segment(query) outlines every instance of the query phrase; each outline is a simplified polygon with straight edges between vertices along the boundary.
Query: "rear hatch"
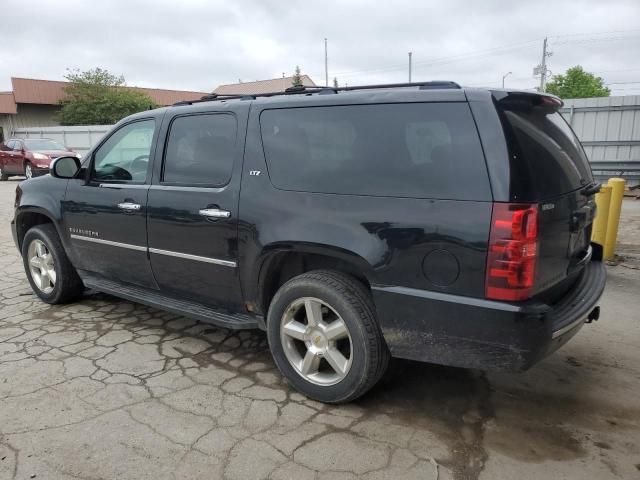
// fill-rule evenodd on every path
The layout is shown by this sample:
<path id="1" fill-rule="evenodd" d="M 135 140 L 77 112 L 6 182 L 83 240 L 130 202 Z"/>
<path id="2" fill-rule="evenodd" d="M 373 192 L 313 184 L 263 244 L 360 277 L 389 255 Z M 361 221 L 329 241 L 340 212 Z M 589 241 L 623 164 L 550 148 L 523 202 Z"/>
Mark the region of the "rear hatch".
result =
<path id="1" fill-rule="evenodd" d="M 525 93 L 511 93 L 496 101 L 502 122 L 510 155 L 510 182 L 513 201 L 536 204 L 538 209 L 538 237 L 536 271 L 532 294 L 553 301 L 564 294 L 591 258 L 590 239 L 595 210 L 594 196 L 597 190 L 586 155 L 577 137 L 559 112 L 562 102 L 555 97 Z"/>

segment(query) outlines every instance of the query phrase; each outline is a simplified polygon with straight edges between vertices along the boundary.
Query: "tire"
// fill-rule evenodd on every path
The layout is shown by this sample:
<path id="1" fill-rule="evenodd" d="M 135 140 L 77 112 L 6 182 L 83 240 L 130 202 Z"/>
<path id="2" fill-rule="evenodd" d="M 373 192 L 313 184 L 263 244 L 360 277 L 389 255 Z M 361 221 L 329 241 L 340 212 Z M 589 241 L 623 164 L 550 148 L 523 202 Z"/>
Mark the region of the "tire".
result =
<path id="1" fill-rule="evenodd" d="M 362 283 L 350 276 L 334 271 L 317 270 L 300 275 L 286 282 L 276 293 L 270 305 L 267 318 L 267 331 L 270 348 L 276 364 L 281 372 L 295 389 L 312 399 L 327 403 L 338 404 L 355 400 L 375 385 L 385 372 L 389 361 L 389 353 L 376 320 L 372 298 Z M 316 312 L 311 315 L 322 319 L 321 327 L 312 327 L 307 318 L 309 309 Z M 346 327 L 347 337 L 331 340 L 340 327 L 343 336 Z M 342 358 L 334 356 L 336 349 L 342 354 Z M 307 363 L 308 354 L 312 360 Z"/>
<path id="2" fill-rule="evenodd" d="M 0 167 L 0 181 L 7 181 L 8 179 L 8 175 L 7 175 L 1 165 Z"/>
<path id="3" fill-rule="evenodd" d="M 31 228 L 26 234 L 22 243 L 22 255 L 25 271 L 29 282 L 35 294 L 43 301 L 50 304 L 60 304 L 72 302 L 83 294 L 84 286 L 75 269 L 70 262 L 65 252 L 55 228 L 52 224 L 42 224 Z M 36 261 L 40 266 L 34 266 L 35 272 L 42 272 L 44 268 L 48 273 L 40 276 L 32 271 L 34 255 L 41 259 Z M 39 241 L 47 251 L 41 256 L 38 252 Z M 55 278 L 51 275 L 51 271 L 55 272 Z"/>

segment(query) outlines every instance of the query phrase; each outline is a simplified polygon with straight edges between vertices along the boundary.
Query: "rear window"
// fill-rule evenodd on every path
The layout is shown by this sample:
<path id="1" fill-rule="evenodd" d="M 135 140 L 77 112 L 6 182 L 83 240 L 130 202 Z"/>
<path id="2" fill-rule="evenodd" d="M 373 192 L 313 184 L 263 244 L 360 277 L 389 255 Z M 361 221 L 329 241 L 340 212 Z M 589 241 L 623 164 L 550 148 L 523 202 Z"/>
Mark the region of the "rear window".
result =
<path id="1" fill-rule="evenodd" d="M 416 104 L 385 104 L 275 109 L 262 111 L 260 119 L 262 137 L 270 177 L 275 187 L 288 190 L 342 194 L 475 200 L 490 200 L 491 196 L 484 158 L 473 119 L 467 103 L 420 103 Z"/>
<path id="2" fill-rule="evenodd" d="M 570 192 L 590 183 L 593 179 L 587 158 L 577 138 L 560 113 L 541 106 L 526 106 L 520 105 L 516 108 L 504 108 L 505 129 L 511 155 L 512 180 L 518 183 L 531 185 L 532 194 L 540 198 L 549 197 Z"/>

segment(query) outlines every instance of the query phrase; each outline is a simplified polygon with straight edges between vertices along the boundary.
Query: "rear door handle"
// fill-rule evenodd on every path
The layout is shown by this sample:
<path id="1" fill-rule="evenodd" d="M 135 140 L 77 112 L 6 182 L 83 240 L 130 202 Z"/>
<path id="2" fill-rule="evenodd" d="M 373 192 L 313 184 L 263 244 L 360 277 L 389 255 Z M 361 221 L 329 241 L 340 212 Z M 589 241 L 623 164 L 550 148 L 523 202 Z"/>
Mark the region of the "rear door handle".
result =
<path id="1" fill-rule="evenodd" d="M 216 208 L 205 208 L 207 209 L 203 209 L 199 210 L 199 214 L 206 217 L 213 218 L 229 218 L 231 214 L 229 211 L 224 210 Z"/>
<path id="2" fill-rule="evenodd" d="M 136 203 L 128 202 L 118 203 L 118 208 L 129 211 L 137 211 L 141 209 L 141 205 Z"/>

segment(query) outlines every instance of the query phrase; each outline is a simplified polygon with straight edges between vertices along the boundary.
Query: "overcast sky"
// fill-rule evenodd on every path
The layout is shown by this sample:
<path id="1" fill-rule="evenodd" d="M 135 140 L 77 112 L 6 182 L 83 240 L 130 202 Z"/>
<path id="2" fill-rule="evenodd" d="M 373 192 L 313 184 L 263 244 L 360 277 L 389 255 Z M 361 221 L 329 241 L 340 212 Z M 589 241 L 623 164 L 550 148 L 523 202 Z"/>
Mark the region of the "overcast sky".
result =
<path id="1" fill-rule="evenodd" d="M 531 88 L 537 84 L 531 69 L 540 62 L 543 37 L 548 36 L 552 56 L 548 59 L 550 71 L 557 74 L 576 64 L 603 77 L 615 94 L 640 94 L 640 0 L 554 0 L 414 1 L 397 0 L 384 2 L 339 0 L 286 1 L 204 0 L 52 1 L 0 0 L 0 91 L 11 89 L 11 76 L 61 80 L 67 68 L 90 69 L 98 66 L 125 76 L 128 85 L 160 88 L 210 91 L 220 84 L 290 75 L 297 64 L 318 83 L 324 83 L 324 37 L 329 39 L 329 78 L 337 77 L 340 85 L 408 81 L 408 52 L 413 51 L 413 81 L 445 79 L 472 86 L 500 86 L 504 73 L 513 72 L 506 80 L 507 87 Z"/>

